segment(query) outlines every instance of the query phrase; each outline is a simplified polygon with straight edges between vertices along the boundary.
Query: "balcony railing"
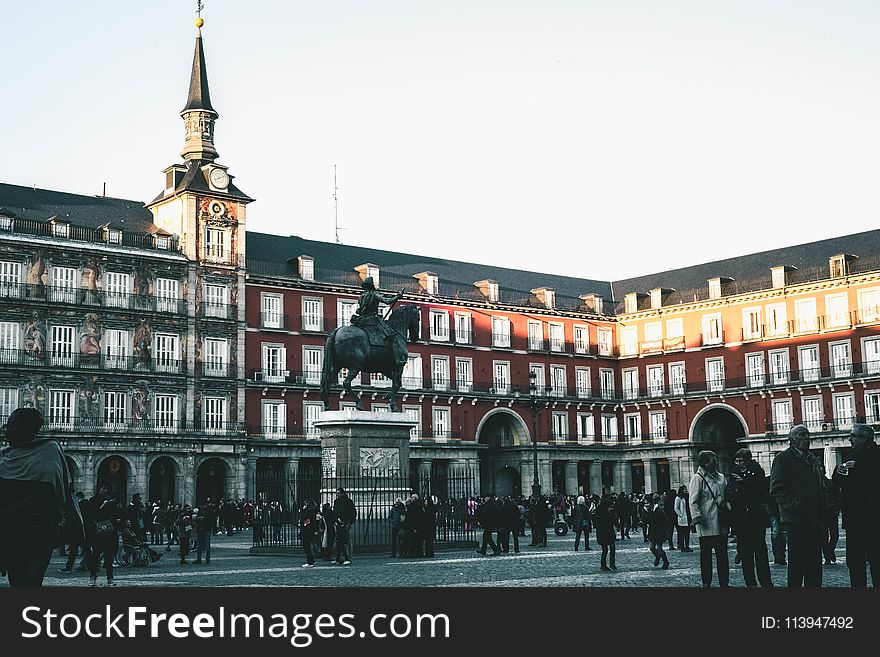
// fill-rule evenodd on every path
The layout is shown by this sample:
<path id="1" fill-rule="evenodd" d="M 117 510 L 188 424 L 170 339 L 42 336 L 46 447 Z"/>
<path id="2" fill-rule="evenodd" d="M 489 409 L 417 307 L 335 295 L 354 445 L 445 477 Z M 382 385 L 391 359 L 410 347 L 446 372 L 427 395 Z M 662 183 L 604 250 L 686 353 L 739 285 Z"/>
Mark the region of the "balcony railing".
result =
<path id="1" fill-rule="evenodd" d="M 201 314 L 203 318 L 222 319 L 232 319 L 234 306 L 230 304 L 203 301 L 201 305 Z"/>
<path id="2" fill-rule="evenodd" d="M 289 315 L 277 313 L 269 313 L 263 312 L 260 316 L 260 328 L 268 330 L 289 330 L 291 326 Z"/>
<path id="3" fill-rule="evenodd" d="M 65 416 L 52 418 L 47 418 L 46 428 L 53 432 L 93 433 L 97 432 L 127 434 L 199 434 L 222 435 L 239 435 L 244 433 L 244 427 L 242 423 L 227 421 L 209 421 L 199 420 L 191 422 L 187 420 L 164 418 L 128 419 L 94 419 L 75 417 L 69 418 Z"/>
<path id="4" fill-rule="evenodd" d="M 45 221 L 32 220 L 14 217 L 12 218 L 4 217 L 0 225 L 0 231 L 15 234 L 29 235 L 95 243 L 111 243 L 118 246 L 141 249 L 173 251 L 180 251 L 179 239 L 175 237 L 166 237 L 168 248 L 161 248 L 157 244 L 157 236 L 153 234 L 139 234 L 123 231 L 119 240 L 115 242 L 109 242 L 105 231 L 101 228 L 93 228 L 70 224 L 66 225 L 66 234 L 62 233 L 58 224 L 54 225 Z"/>
<path id="5" fill-rule="evenodd" d="M 768 435 L 787 436 L 791 428 L 797 424 L 804 424 L 812 432 L 818 433 L 833 432 L 840 432 L 849 431 L 854 423 L 865 423 L 867 419 L 863 416 L 851 416 L 828 419 L 812 419 L 799 422 L 793 421 L 768 423 L 766 426 L 766 431 Z"/>
<path id="6" fill-rule="evenodd" d="M 472 331 L 456 330 L 454 336 L 454 340 L 456 344 L 464 344 L 469 345 L 474 343 L 474 335 Z"/>
<path id="7" fill-rule="evenodd" d="M 101 354 L 89 355 L 76 352 L 72 353 L 18 349 L 0 349 L 0 367 L 7 366 L 26 367 L 37 366 L 49 366 L 73 369 L 108 370 L 120 370 L 134 372 L 149 372 L 181 374 L 186 372 L 186 361 L 161 357 L 122 356 Z"/>
<path id="8" fill-rule="evenodd" d="M 331 318 L 326 318 L 320 315 L 307 314 L 302 316 L 301 314 L 299 327 L 302 332 L 322 333 L 326 331 L 326 327 L 335 327 L 335 321 Z"/>
<path id="9" fill-rule="evenodd" d="M 186 302 L 182 299 L 118 292 L 108 292 L 104 290 L 89 290 L 85 288 L 0 282 L 0 299 L 16 299 L 29 302 L 69 305 L 81 305 L 97 307 L 128 309 L 150 312 L 186 314 Z"/>

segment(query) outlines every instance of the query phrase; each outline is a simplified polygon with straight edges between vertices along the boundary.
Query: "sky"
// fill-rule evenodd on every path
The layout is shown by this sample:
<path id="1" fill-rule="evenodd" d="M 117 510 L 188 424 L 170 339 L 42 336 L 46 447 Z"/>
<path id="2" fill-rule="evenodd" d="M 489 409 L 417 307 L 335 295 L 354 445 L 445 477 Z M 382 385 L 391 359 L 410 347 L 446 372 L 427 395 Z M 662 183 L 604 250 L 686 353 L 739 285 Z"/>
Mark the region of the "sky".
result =
<path id="1" fill-rule="evenodd" d="M 869 1 L 541 0 L 383 0 L 261 1 L 205 0 L 203 36 L 212 103 L 219 113 L 214 143 L 238 186 L 256 200 L 248 209 L 248 230 L 330 241 L 334 239 L 333 164 L 337 172 L 339 236 L 344 243 L 593 279 L 612 280 L 877 228 L 880 134 L 880 3 Z M 3 97 L 0 101 L 0 181 L 87 194 L 101 194 L 147 201 L 162 191 L 164 167 L 179 161 L 185 135 L 179 113 L 186 101 L 195 34 L 195 0 L 40 2 L 0 1 Z"/>

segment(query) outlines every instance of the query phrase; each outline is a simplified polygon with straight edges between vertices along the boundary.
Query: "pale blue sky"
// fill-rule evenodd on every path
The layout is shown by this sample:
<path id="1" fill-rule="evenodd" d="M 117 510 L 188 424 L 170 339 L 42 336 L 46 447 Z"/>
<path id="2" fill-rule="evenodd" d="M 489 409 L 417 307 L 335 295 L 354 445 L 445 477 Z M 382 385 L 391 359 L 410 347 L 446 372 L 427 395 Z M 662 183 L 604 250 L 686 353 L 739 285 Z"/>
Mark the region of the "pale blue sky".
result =
<path id="1" fill-rule="evenodd" d="M 880 159 L 880 4 L 875 1 L 562 1 L 269 1 L 206 0 L 204 38 L 220 159 L 256 202 L 249 207 L 249 229 L 326 240 L 333 238 L 332 163 L 338 165 L 343 242 L 592 278 L 614 279 L 877 227 Z M 3 99 L 0 103 L 0 181 L 91 194 L 107 182 L 109 195 L 148 201 L 162 189 L 162 168 L 178 160 L 184 129 L 179 113 L 185 102 L 194 38 L 195 1 L 177 0 L 20 3 L 0 0 Z M 376 225 L 393 232 L 380 238 L 371 233 Z"/>

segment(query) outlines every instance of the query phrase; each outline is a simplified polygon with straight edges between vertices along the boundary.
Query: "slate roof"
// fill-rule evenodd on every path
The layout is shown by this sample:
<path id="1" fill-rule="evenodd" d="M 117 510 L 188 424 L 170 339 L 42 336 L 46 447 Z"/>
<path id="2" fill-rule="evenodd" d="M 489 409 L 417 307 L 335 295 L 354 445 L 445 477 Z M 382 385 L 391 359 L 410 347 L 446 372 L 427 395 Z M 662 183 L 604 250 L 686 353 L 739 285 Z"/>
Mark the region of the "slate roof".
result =
<path id="1" fill-rule="evenodd" d="M 771 284 L 770 267 L 786 265 L 797 267 L 798 271 L 793 274 L 793 282 L 824 279 L 829 276 L 829 258 L 842 254 L 852 254 L 860 257 L 853 264 L 854 270 L 880 269 L 880 230 L 869 231 L 775 249 L 621 280 L 612 281 L 615 298 L 621 301 L 626 293 L 645 292 L 658 287 L 671 288 L 682 294 L 683 301 L 688 301 L 692 295 L 708 289 L 708 279 L 718 277 L 729 277 L 735 279 L 733 286 L 734 293 L 769 288 Z"/>
<path id="2" fill-rule="evenodd" d="M 497 281 L 501 290 L 518 290 L 526 293 L 538 287 L 554 288 L 558 296 L 576 297 L 594 292 L 610 300 L 611 290 L 609 282 L 555 275 L 440 258 L 310 240 L 295 236 L 284 237 L 248 231 L 246 247 L 248 260 L 252 265 L 256 261 L 286 264 L 289 259 L 304 255 L 314 257 L 316 271 L 321 267 L 351 272 L 356 266 L 371 262 L 380 267 L 380 285 L 385 288 L 395 287 L 387 282 L 389 273 L 408 280 L 415 274 L 428 271 L 436 274 L 440 280 L 442 295 L 445 282 L 455 282 L 473 290 L 473 282 L 489 279 Z"/>
<path id="3" fill-rule="evenodd" d="M 201 167 L 211 162 L 203 160 L 191 160 L 182 164 L 188 168 L 173 193 L 179 193 L 185 191 L 191 191 L 203 194 L 208 194 L 220 198 L 230 198 L 250 202 L 254 200 L 239 189 L 230 181 L 226 192 L 219 192 L 211 188 Z M 164 190 L 147 205 L 158 202 L 167 196 Z"/>
<path id="4" fill-rule="evenodd" d="M 204 110 L 213 112 L 217 114 L 211 105 L 204 54 L 201 35 L 201 31 L 199 30 L 196 40 L 192 68 L 191 79 L 186 107 L 181 112 L 192 110 Z"/>
<path id="5" fill-rule="evenodd" d="M 19 218 L 44 222 L 53 216 L 68 220 L 73 224 L 93 228 L 99 228 L 109 223 L 126 231 L 145 234 L 152 231 L 152 213 L 139 201 L 108 197 L 92 196 L 0 183 L 0 209 Z"/>

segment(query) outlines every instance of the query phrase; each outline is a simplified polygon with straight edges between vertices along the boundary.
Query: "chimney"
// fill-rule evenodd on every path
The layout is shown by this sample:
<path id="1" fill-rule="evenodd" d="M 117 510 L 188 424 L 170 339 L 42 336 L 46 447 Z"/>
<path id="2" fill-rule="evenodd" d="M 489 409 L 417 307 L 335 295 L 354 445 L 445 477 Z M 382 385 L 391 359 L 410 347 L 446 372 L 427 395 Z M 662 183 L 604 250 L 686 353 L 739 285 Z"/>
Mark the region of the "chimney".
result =
<path id="1" fill-rule="evenodd" d="M 650 305 L 651 309 L 658 309 L 668 304 L 669 296 L 676 290 L 669 288 L 658 287 L 650 290 Z"/>

